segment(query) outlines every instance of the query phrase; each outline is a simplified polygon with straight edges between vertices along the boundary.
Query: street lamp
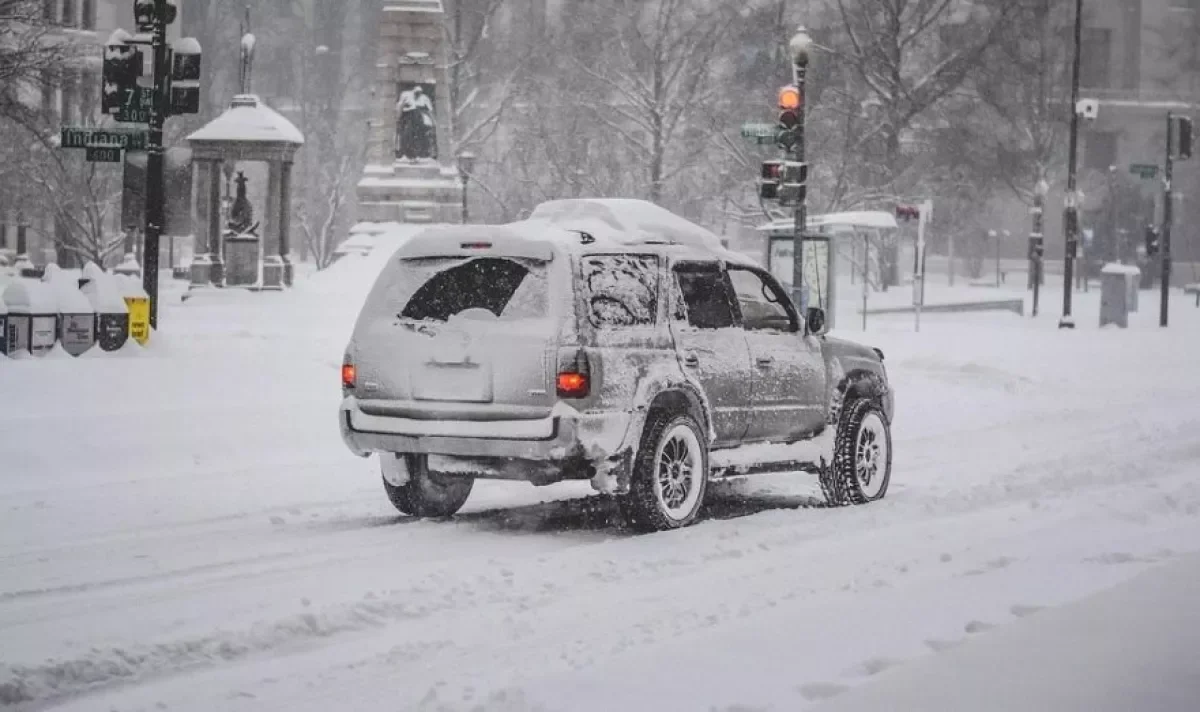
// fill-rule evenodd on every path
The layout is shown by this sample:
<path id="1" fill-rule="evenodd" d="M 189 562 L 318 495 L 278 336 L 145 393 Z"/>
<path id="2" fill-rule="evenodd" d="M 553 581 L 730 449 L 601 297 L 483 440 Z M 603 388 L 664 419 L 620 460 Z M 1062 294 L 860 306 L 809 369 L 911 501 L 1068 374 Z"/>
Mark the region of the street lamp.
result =
<path id="1" fill-rule="evenodd" d="M 462 224 L 467 224 L 468 220 L 468 194 L 467 187 L 470 175 L 472 174 L 476 159 L 475 154 L 468 150 L 462 150 L 457 155 L 457 163 L 458 169 L 462 183 Z"/>
<path id="2" fill-rule="evenodd" d="M 807 195 L 807 170 L 805 152 L 806 79 L 812 45 L 812 38 L 804 27 L 800 26 L 790 40 L 788 45 L 793 65 L 793 81 L 797 94 L 796 106 L 792 110 L 795 114 L 795 125 L 792 131 L 794 139 L 792 147 L 793 159 L 802 166 L 803 183 L 800 187 L 794 210 L 793 247 L 793 273 L 792 278 L 793 300 L 797 308 L 802 308 L 805 303 L 803 237 L 807 221 L 806 199 Z M 834 305 L 824 305 L 831 310 Z M 781 94 L 781 109 L 783 103 Z"/>

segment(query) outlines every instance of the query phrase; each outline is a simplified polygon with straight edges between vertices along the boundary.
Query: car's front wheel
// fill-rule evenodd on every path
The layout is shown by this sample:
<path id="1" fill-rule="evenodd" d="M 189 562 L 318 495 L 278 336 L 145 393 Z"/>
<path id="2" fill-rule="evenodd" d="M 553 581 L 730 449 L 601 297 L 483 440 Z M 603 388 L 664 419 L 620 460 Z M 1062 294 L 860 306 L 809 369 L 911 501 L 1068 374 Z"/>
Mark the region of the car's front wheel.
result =
<path id="1" fill-rule="evenodd" d="M 385 491 L 390 501 L 401 513 L 423 518 L 435 518 L 451 516 L 460 510 L 470 495 L 475 479 L 469 476 L 440 474 L 429 470 L 427 457 L 420 455 L 405 455 L 409 477 L 406 483 L 397 485 L 389 482 L 386 473 L 383 479 Z"/>
<path id="2" fill-rule="evenodd" d="M 884 498 L 890 481 L 892 458 L 892 443 L 889 424 L 882 410 L 873 400 L 858 399 L 844 405 L 837 425 L 833 462 L 826 465 L 821 476 L 821 485 L 830 506 L 868 503 Z"/>
<path id="3" fill-rule="evenodd" d="M 656 411 L 649 416 L 634 465 L 629 492 L 620 499 L 621 508 L 629 525 L 636 530 L 647 532 L 680 528 L 693 523 L 701 511 L 708 480 L 708 450 L 699 425 L 691 415 Z"/>

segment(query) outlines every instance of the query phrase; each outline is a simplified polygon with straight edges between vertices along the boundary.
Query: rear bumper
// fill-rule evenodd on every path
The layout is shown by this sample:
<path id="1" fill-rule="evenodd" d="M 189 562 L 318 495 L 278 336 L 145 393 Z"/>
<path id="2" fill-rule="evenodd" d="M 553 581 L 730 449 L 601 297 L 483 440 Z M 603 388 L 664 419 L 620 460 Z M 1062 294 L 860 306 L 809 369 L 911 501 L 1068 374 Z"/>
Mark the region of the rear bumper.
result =
<path id="1" fill-rule="evenodd" d="M 579 466 L 599 468 L 604 462 L 622 458 L 632 418 L 629 414 L 617 412 L 584 413 L 568 408 L 557 409 L 549 417 L 532 420 L 429 420 L 373 415 L 362 412 L 352 395 L 344 399 L 339 412 L 339 422 L 343 439 L 349 449 L 357 455 L 366 456 L 376 452 L 436 455 L 470 459 L 515 461 L 530 470 L 528 477 L 509 475 L 509 479 L 545 480 L 549 472 L 563 470 L 582 473 Z M 509 473 L 521 468 L 505 468 Z"/>

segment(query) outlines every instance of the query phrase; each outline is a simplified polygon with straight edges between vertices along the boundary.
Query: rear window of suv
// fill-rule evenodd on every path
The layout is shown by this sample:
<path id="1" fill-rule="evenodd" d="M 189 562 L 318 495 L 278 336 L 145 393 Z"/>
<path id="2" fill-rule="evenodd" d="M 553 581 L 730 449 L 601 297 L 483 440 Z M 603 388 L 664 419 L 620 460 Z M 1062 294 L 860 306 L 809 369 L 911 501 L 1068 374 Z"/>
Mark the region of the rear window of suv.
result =
<path id="1" fill-rule="evenodd" d="M 607 329 L 650 326 L 655 323 L 658 306 L 658 258 L 652 255 L 619 254 L 615 255 L 587 255 L 582 260 L 582 286 L 587 317 L 591 325 L 598 329 Z"/>
<path id="2" fill-rule="evenodd" d="M 534 261 L 510 258 L 437 258 L 403 261 L 399 283 L 418 286 L 405 301 L 399 317 L 416 321 L 446 321 L 458 314 L 469 311 L 485 311 L 502 320 L 538 319 L 546 316 L 548 306 L 546 265 Z"/>

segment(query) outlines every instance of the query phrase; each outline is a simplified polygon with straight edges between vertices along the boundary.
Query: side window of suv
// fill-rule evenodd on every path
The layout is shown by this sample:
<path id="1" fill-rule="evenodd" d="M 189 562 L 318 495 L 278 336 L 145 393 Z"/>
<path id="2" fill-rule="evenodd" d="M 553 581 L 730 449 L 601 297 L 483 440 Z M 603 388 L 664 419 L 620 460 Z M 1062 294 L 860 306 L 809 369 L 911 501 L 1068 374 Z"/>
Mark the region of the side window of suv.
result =
<path id="1" fill-rule="evenodd" d="M 730 267 L 729 276 L 734 288 L 742 315 L 744 328 L 748 330 L 773 330 L 787 332 L 799 331 L 798 321 L 785 304 L 785 296 L 779 286 L 772 280 L 765 279 L 762 275 L 744 268 Z"/>
<path id="2" fill-rule="evenodd" d="M 732 299 L 725 274 L 715 265 L 683 265 L 675 269 L 676 280 L 686 309 L 686 319 L 691 326 L 701 329 L 716 329 L 732 327 L 736 322 Z"/>

